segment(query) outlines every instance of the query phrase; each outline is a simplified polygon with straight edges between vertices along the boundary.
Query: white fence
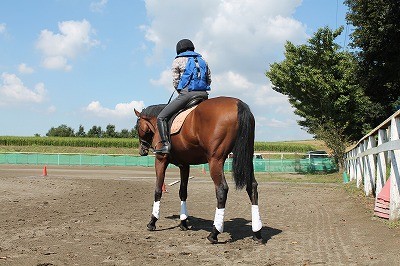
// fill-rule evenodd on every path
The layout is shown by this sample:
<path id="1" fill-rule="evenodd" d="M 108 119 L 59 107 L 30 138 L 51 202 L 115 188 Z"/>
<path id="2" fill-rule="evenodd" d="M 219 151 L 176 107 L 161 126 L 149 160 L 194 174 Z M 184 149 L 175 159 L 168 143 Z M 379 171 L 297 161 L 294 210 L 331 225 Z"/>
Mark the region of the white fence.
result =
<path id="1" fill-rule="evenodd" d="M 400 173 L 399 169 L 400 163 L 400 141 L 399 137 L 400 131 L 400 109 L 380 125 L 365 136 L 356 144 L 348 149 L 345 156 L 346 171 L 352 181 L 355 179 L 358 188 L 362 183 L 366 195 L 373 193 L 377 196 L 381 191 L 386 182 L 390 179 L 390 193 L 389 220 L 395 220 L 400 219 Z"/>

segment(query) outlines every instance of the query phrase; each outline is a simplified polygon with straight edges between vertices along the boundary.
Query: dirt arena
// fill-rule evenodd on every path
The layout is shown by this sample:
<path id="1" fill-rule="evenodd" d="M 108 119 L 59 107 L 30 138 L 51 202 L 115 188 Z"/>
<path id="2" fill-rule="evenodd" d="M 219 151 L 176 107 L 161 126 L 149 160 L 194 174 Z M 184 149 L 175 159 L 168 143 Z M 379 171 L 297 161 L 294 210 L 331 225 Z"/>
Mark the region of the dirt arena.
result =
<path id="1" fill-rule="evenodd" d="M 152 232 L 146 231 L 152 208 L 154 185 L 154 169 L 135 167 L 47 167 L 48 176 L 42 176 L 42 166 L 0 165 L 0 265 L 174 265 L 398 265 L 400 261 L 400 228 L 393 229 L 379 219 L 372 216 L 372 210 L 365 203 L 346 192 L 341 185 L 319 184 L 259 183 L 260 212 L 264 225 L 262 234 L 266 244 L 256 244 L 251 238 L 251 206 L 245 191 L 236 191 L 229 177 L 230 188 L 225 215 L 225 232 L 219 236 L 220 244 L 211 245 L 206 238 L 212 227 L 216 203 L 213 185 L 209 177 L 197 170 L 191 171 L 194 178 L 189 181 L 188 209 L 190 217 L 191 231 L 182 231 L 178 228 L 180 204 L 178 193 L 179 185 L 167 186 L 168 192 L 162 195 L 160 218 L 157 224 L 157 231 Z M 176 169 L 167 170 L 167 184 L 177 180 L 179 175 Z"/>

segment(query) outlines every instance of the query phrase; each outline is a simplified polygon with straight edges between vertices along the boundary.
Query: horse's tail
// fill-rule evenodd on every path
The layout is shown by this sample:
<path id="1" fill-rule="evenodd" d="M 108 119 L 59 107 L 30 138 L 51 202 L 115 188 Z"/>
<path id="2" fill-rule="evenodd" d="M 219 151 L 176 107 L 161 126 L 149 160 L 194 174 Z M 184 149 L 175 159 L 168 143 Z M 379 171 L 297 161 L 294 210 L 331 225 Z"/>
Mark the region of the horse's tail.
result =
<path id="1" fill-rule="evenodd" d="M 253 156 L 254 150 L 254 134 L 255 122 L 254 117 L 250 110 L 249 106 L 245 103 L 239 100 L 237 104 L 238 110 L 238 131 L 234 147 L 233 148 L 233 161 L 232 165 L 233 175 L 237 189 L 242 189 L 246 185 L 251 186 L 251 183 L 254 178 Z"/>

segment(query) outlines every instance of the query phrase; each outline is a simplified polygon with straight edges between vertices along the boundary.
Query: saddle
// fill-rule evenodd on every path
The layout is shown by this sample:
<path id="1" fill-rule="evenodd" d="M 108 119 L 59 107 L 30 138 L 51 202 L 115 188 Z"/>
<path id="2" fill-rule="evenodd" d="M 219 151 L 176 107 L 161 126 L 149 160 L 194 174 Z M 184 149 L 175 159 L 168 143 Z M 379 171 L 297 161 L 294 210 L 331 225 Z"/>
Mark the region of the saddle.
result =
<path id="1" fill-rule="evenodd" d="M 193 110 L 203 101 L 208 99 L 197 95 L 192 98 L 184 108 L 174 115 L 171 118 L 168 122 L 168 126 L 170 134 L 171 135 L 179 133 L 180 130 L 186 118 L 192 110 Z"/>

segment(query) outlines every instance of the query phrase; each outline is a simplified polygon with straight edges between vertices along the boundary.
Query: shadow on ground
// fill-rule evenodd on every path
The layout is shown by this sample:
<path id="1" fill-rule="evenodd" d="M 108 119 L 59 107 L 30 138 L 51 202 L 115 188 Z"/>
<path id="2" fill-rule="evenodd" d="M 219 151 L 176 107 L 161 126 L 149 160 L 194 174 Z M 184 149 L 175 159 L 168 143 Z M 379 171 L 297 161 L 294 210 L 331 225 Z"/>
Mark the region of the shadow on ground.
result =
<path id="1" fill-rule="evenodd" d="M 224 243 L 229 243 L 244 239 L 253 237 L 253 234 L 251 226 L 251 221 L 241 218 L 236 218 L 224 222 L 224 232 L 230 234 L 230 239 Z M 190 216 L 188 219 L 189 230 L 194 231 L 204 231 L 211 232 L 213 221 L 197 217 Z M 263 243 L 267 243 L 273 236 L 280 234 L 282 230 L 265 226 L 264 225 L 261 232 L 263 240 Z M 179 215 L 173 215 L 165 217 L 165 218 L 174 220 L 178 221 L 176 226 L 162 229 L 160 231 L 166 230 L 170 230 L 179 227 Z"/>

